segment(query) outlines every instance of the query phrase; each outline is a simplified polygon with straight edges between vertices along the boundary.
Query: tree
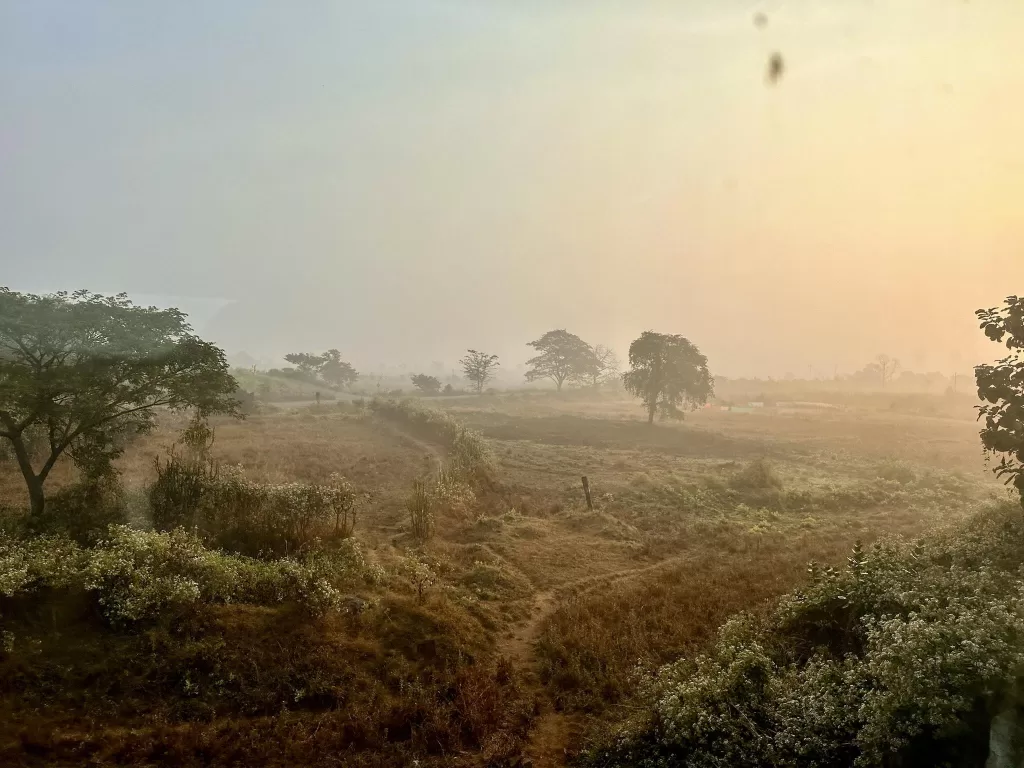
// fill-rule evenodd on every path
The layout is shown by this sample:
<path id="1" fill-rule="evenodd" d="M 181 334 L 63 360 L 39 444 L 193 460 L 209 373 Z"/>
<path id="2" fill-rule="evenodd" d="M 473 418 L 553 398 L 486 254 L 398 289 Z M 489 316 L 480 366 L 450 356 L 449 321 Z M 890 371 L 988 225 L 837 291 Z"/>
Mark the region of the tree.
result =
<path id="1" fill-rule="evenodd" d="M 589 375 L 594 361 L 593 350 L 579 337 L 563 329 L 557 329 L 545 333 L 541 338 L 527 344 L 541 353 L 527 361 L 528 370 L 525 375 L 526 381 L 548 378 L 554 382 L 559 392 L 565 380 L 583 380 Z"/>
<path id="2" fill-rule="evenodd" d="M 900 368 L 900 364 L 899 360 L 892 358 L 888 355 L 883 353 L 878 355 L 875 359 L 874 367 L 878 372 L 880 377 L 882 388 L 886 387 Z"/>
<path id="3" fill-rule="evenodd" d="M 237 386 L 221 349 L 195 336 L 180 310 L 137 307 L 124 294 L 108 297 L 86 291 L 42 295 L 22 294 L 0 287 L 0 437 L 7 439 L 26 482 L 33 517 L 41 515 L 45 507 L 44 483 L 59 458 L 66 453 L 80 470 L 92 476 L 112 472 L 111 462 L 122 452 L 126 437 L 151 430 L 157 407 L 176 409 L 194 408 L 202 414 L 227 413 L 238 415 Z"/>
<path id="4" fill-rule="evenodd" d="M 980 327 L 988 338 L 1007 347 L 1011 354 L 992 365 L 980 365 L 975 368 L 979 396 L 985 404 L 979 407 L 979 417 L 984 419 L 985 425 L 981 432 L 982 444 L 987 454 L 1001 454 L 999 465 L 992 470 L 1008 484 L 1012 484 L 1020 494 L 1024 506 L 1024 298 L 1012 296 L 1005 299 L 1005 307 L 980 310 L 976 313 L 981 323 Z"/>
<path id="5" fill-rule="evenodd" d="M 498 355 L 490 355 L 469 348 L 466 356 L 460 359 L 465 377 L 475 385 L 477 393 L 482 393 L 483 389 L 487 382 L 494 378 L 495 370 L 499 365 Z"/>
<path id="6" fill-rule="evenodd" d="M 333 387 L 338 388 L 354 384 L 358 379 L 358 373 L 349 363 L 342 360 L 339 350 L 333 348 L 320 356 L 321 361 L 318 371 L 324 382 Z"/>
<path id="7" fill-rule="evenodd" d="M 619 378 L 619 361 L 615 351 L 604 345 L 599 344 L 591 349 L 592 359 L 588 368 L 588 375 L 591 386 L 596 389 L 603 383 Z"/>
<path id="8" fill-rule="evenodd" d="M 693 405 L 705 403 L 713 393 L 713 381 L 709 373 L 706 357 L 690 341 L 679 335 L 670 335 L 646 331 L 629 346 L 629 363 L 632 369 L 623 376 L 624 387 L 633 395 L 640 398 L 648 412 L 648 422 L 653 423 L 655 412 L 660 411 L 663 416 L 680 416 L 679 405 L 685 403 Z"/>
<path id="9" fill-rule="evenodd" d="M 284 355 L 284 359 L 294 365 L 303 373 L 309 375 L 316 375 L 319 371 L 323 363 L 323 357 L 312 353 L 292 353 Z"/>
<path id="10" fill-rule="evenodd" d="M 422 394 L 437 394 L 441 388 L 441 381 L 435 377 L 424 374 L 415 374 L 410 377 L 413 384 Z"/>
<path id="11" fill-rule="evenodd" d="M 285 355 L 285 359 L 297 367 L 299 372 L 307 377 L 319 380 L 331 387 L 338 388 L 355 383 L 358 378 L 358 373 L 349 363 L 342 360 L 340 350 L 332 349 L 322 354 L 308 353 L 292 353 Z"/>

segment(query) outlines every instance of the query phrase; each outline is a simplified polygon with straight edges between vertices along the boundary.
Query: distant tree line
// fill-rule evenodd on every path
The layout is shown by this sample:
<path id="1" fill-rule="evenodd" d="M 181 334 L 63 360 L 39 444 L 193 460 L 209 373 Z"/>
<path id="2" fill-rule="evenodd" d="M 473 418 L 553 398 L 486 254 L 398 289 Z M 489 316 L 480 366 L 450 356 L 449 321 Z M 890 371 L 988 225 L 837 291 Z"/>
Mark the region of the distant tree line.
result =
<path id="1" fill-rule="evenodd" d="M 630 370 L 623 375 L 619 371 L 619 362 L 613 350 L 603 345 L 591 345 L 565 329 L 554 329 L 527 344 L 538 353 L 527 362 L 526 381 L 551 380 L 559 393 L 566 383 L 597 388 L 606 383 L 621 380 L 626 390 L 641 400 L 651 423 L 657 413 L 663 418 L 681 418 L 683 407 L 694 407 L 706 403 L 713 393 L 713 381 L 705 358 L 696 346 L 682 336 L 663 334 L 647 331 L 632 343 L 629 352 Z M 479 395 L 495 376 L 500 364 L 498 355 L 470 349 L 460 361 L 464 375 Z M 422 394 L 438 394 L 441 381 L 423 373 L 411 376 L 412 383 Z"/>

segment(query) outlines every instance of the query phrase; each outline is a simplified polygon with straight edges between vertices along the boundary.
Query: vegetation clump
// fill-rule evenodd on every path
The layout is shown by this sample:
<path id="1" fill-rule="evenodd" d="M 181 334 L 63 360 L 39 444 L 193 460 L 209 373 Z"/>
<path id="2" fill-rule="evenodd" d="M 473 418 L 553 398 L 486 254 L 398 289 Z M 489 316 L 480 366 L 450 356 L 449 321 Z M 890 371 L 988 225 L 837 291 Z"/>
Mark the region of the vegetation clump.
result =
<path id="1" fill-rule="evenodd" d="M 205 540 L 220 548 L 254 556 L 281 556 L 309 550 L 325 539 L 342 539 L 352 535 L 356 522 L 356 495 L 350 483 L 335 473 L 323 484 L 292 483 L 272 484 L 251 481 L 238 466 L 219 467 L 211 460 L 172 453 L 165 462 L 156 461 L 156 479 L 148 492 L 155 528 L 166 531 L 181 527 L 196 531 Z"/>
<path id="2" fill-rule="evenodd" d="M 621 736 L 616 744 L 591 754 L 591 766 L 819 765 L 882 766 L 896 754 L 904 765 L 930 765 L 987 750 L 988 724 L 1010 696 L 1024 667 L 1024 584 L 1019 575 L 1024 529 L 1018 513 L 1003 507 L 970 524 L 966 547 L 954 536 L 921 541 L 913 546 L 890 543 L 867 551 L 857 546 L 844 569 L 811 567 L 808 587 L 787 597 L 767 616 L 740 615 L 723 626 L 717 642 L 705 653 L 666 666 L 646 678 L 643 690 L 649 704 L 648 717 Z"/>
<path id="3" fill-rule="evenodd" d="M 339 609 L 345 588 L 383 580 L 383 571 L 368 562 L 360 546 L 351 540 L 297 559 L 261 560 L 209 549 L 198 536 L 181 529 L 166 532 L 142 531 L 126 526 L 112 526 L 106 537 L 92 547 L 84 548 L 64 537 L 3 538 L 0 542 L 0 595 L 7 599 L 27 599 L 43 590 L 81 592 L 92 595 L 101 614 L 115 627 L 171 620 L 189 615 L 203 605 L 236 603 L 271 606 L 291 601 L 301 605 L 310 615 L 321 616 Z"/>

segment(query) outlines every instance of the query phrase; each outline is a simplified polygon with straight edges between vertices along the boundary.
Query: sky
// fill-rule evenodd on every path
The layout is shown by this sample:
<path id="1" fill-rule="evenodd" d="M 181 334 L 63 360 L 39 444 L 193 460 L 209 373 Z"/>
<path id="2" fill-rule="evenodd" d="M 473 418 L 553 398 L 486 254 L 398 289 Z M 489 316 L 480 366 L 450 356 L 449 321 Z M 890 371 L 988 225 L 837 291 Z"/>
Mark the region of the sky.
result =
<path id="1" fill-rule="evenodd" d="M 270 359 L 289 351 L 339 348 L 355 365 L 452 363 L 469 347 L 499 354 L 509 370 L 530 356 L 526 342 L 561 326 L 625 355 L 630 340 L 648 329 L 687 336 L 708 356 L 712 371 L 726 376 L 851 372 L 885 351 L 915 370 L 961 371 L 995 354 L 978 332 L 972 311 L 1024 290 L 1024 7 L 1020 0 L 618 0 L 390 0 L 321 2 L 0 0 L 0 285 L 33 293 L 85 287 L 184 308 L 202 334 L 232 351 Z M 777 50 L 785 60 L 785 75 L 773 87 L 765 81 L 768 58 Z"/>

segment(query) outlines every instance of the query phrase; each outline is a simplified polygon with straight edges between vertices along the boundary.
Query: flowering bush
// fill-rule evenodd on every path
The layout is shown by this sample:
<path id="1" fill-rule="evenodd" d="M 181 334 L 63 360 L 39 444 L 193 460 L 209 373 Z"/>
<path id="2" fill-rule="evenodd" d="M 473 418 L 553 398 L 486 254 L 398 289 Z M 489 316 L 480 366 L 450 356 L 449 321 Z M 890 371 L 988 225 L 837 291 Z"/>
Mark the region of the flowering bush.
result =
<path id="1" fill-rule="evenodd" d="M 125 526 L 114 526 L 93 549 L 83 549 L 67 538 L 48 537 L 23 540 L 3 539 L 0 543 L 0 595 L 11 597 L 41 588 L 81 588 L 94 594 L 103 615 L 113 624 L 123 626 L 164 618 L 173 618 L 202 604 L 235 602 L 264 605 L 296 601 L 310 614 L 318 617 L 338 608 L 343 598 L 342 589 L 361 583 L 379 583 L 384 575 L 379 566 L 368 564 L 360 546 L 350 539 L 335 548 L 318 551 L 301 559 L 289 558 L 267 561 L 207 549 L 200 538 L 180 528 L 169 532 L 144 532 Z"/>
<path id="2" fill-rule="evenodd" d="M 73 541 L 65 537 L 55 536 L 45 536 L 33 538 L 26 541 L 0 535 L 0 595 L 11 597 L 30 592 L 40 587 L 65 588 L 73 582 L 84 561 L 84 551 Z"/>
<path id="3" fill-rule="evenodd" d="M 920 542 L 914 546 L 891 544 L 866 552 L 857 547 L 844 569 L 811 568 L 811 582 L 803 592 L 790 595 L 767 617 L 738 616 L 724 626 L 716 644 L 705 654 L 664 667 L 644 682 L 651 713 L 645 725 L 622 737 L 617 745 L 592 756 L 596 766 L 884 765 L 896 754 L 908 764 L 940 764 L 981 737 L 987 743 L 987 714 L 999 706 L 1024 670 L 1024 584 L 1019 577 L 1024 542 L 1018 513 L 1003 509 L 973 520 L 966 559 L 955 535 Z M 990 542 L 997 558 L 979 558 L 978 538 Z M 1015 564 L 1002 557 L 1011 546 L 1017 553 Z M 981 729 L 970 727 L 981 712 Z"/>

